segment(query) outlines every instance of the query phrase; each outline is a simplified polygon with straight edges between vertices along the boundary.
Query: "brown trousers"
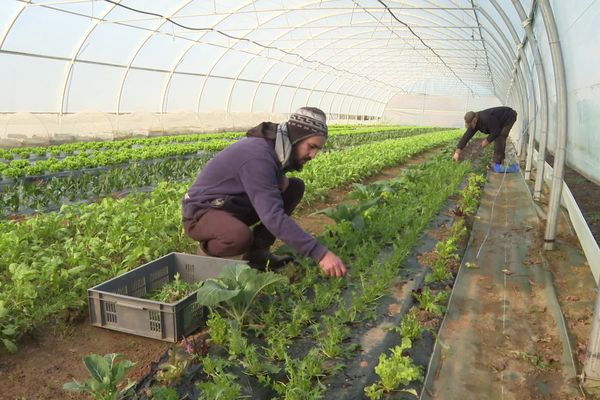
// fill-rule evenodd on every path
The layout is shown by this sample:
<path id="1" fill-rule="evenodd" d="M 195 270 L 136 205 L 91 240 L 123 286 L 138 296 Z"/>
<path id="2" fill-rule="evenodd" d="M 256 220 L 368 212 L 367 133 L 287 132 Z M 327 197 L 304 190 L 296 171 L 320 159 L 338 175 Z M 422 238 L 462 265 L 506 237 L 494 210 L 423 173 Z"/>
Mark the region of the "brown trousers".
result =
<path id="1" fill-rule="evenodd" d="M 505 158 L 506 142 L 511 129 L 516 121 L 517 115 L 514 111 L 514 117 L 507 121 L 507 124 L 502 127 L 500 135 L 495 139 L 494 144 L 494 150 L 493 159 L 494 163 L 502 164 Z"/>
<path id="2" fill-rule="evenodd" d="M 252 248 L 261 249 L 270 247 L 275 242 L 275 237 L 261 222 L 252 229 L 250 227 L 259 222 L 259 218 L 254 209 L 250 206 L 244 212 L 227 210 L 226 206 L 222 208 L 212 208 L 205 212 L 196 220 L 184 221 L 184 229 L 191 238 L 202 243 L 203 250 L 209 255 L 217 257 L 232 257 L 246 252 Z M 289 186 L 282 194 L 284 211 L 288 216 L 292 213 L 300 202 L 304 194 L 305 188 L 304 182 L 298 178 L 289 178 Z"/>

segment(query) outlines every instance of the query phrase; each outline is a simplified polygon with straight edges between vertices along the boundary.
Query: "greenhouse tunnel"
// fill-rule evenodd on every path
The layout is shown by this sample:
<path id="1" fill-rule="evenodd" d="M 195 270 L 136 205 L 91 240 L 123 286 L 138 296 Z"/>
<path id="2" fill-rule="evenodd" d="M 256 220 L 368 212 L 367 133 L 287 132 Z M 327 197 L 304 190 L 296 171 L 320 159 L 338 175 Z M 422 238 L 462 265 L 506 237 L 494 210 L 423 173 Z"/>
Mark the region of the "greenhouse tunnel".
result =
<path id="1" fill-rule="evenodd" d="M 514 108 L 519 114 L 510 136 L 513 159 L 520 164 L 520 174 L 491 177 L 483 192 L 482 205 L 462 264 L 479 261 L 482 248 L 510 243 L 518 254 L 516 264 L 523 264 L 534 249 L 545 260 L 556 258 L 557 237 L 562 229 L 572 232 L 576 250 L 586 268 L 586 285 L 595 295 L 600 273 L 600 249 L 590 227 L 600 225 L 600 209 L 584 216 L 565 176 L 572 173 L 589 184 L 587 203 L 600 203 L 600 155 L 600 51 L 600 2 L 596 0 L 313 0 L 170 0 L 0 0 L 0 151 L 24 147 L 45 147 L 77 142 L 111 141 L 197 133 L 242 132 L 264 121 L 282 122 L 303 105 L 323 109 L 331 126 L 407 125 L 464 129 L 464 113 L 502 105 Z M 467 389 L 445 390 L 457 380 L 488 379 L 445 368 L 452 360 L 459 369 L 461 356 L 444 358 L 444 340 L 452 341 L 442 331 L 433 354 L 419 398 L 472 398 Z M 588 388 L 600 381 L 600 296 L 588 309 L 586 348 L 578 366 L 562 374 L 568 382 L 578 379 Z M 443 328 L 460 319 L 460 299 L 480 295 L 477 281 L 467 281 L 461 268 Z M 513 235 L 495 236 L 489 232 L 495 218 L 514 218 Z M 502 397 L 491 382 L 479 398 L 521 398 L 514 386 Z M 581 343 L 570 343 L 569 326 L 563 326 L 564 363 Z M 546 306 L 557 312 L 556 322 L 565 324 L 557 301 Z M 501 271 L 504 261 L 496 265 L 493 257 L 513 257 L 494 253 L 483 256 Z M 529 231 L 539 217 L 541 226 L 538 237 Z M 469 326 L 462 340 L 476 340 Z M 11 328 L 3 324 L 3 303 L 0 299 L 0 328 Z M 8 266 L 0 264 L 0 278 L 7 276 Z M 3 370 L 0 352 L 0 379 L 9 379 Z M 506 281 L 507 273 L 494 276 L 497 282 Z"/>

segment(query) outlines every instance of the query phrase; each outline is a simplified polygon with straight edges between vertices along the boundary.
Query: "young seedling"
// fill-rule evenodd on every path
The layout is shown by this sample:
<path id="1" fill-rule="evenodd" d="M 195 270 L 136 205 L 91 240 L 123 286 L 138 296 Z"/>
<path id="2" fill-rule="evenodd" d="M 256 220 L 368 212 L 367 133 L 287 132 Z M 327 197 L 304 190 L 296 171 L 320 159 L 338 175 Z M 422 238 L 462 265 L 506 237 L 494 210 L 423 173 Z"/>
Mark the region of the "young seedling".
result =
<path id="1" fill-rule="evenodd" d="M 244 264 L 232 264 L 225 266 L 218 278 L 206 280 L 204 284 L 197 292 L 197 300 L 199 304 L 218 308 L 223 310 L 241 326 L 242 326 L 253 301 L 259 293 L 268 287 L 277 283 L 287 281 L 286 277 L 270 272 L 260 272 Z"/>
<path id="2" fill-rule="evenodd" d="M 422 380 L 422 374 L 421 367 L 414 364 L 410 357 L 401 355 L 403 351 L 411 348 L 412 344 L 409 339 L 403 338 L 401 345 L 396 346 L 392 349 L 392 353 L 389 357 L 384 354 L 380 354 L 379 363 L 374 369 L 381 381 L 365 388 L 365 394 L 371 399 L 380 399 L 385 392 L 391 392 L 402 386 L 408 385 L 411 381 Z M 404 389 L 400 391 L 418 396 L 414 389 Z"/>
<path id="3" fill-rule="evenodd" d="M 427 311 L 437 315 L 442 315 L 445 311 L 446 308 L 444 304 L 447 300 L 449 293 L 445 291 L 442 291 L 435 295 L 432 293 L 429 287 L 425 287 L 420 294 L 418 293 L 412 293 L 419 303 L 421 308 Z"/>
<path id="4" fill-rule="evenodd" d="M 222 317 L 216 310 L 211 309 L 209 318 L 206 322 L 207 326 L 208 326 L 211 339 L 215 344 L 222 345 L 226 343 L 227 337 L 227 320 Z"/>
<path id="5" fill-rule="evenodd" d="M 201 286 L 203 282 L 189 283 L 182 279 L 181 278 L 179 273 L 176 273 L 173 281 L 166 284 L 159 288 L 148 293 L 146 297 L 153 300 L 168 303 L 175 303 L 188 295 Z"/>
<path id="6" fill-rule="evenodd" d="M 401 322 L 400 325 L 390 329 L 400 334 L 402 338 L 406 338 L 413 341 L 419 338 L 423 334 L 424 329 L 417 317 L 417 308 L 412 308 L 404 317 Z"/>
<path id="7" fill-rule="evenodd" d="M 192 356 L 186 353 L 183 349 L 172 347 L 168 350 L 168 361 L 159 365 L 158 368 L 159 369 L 156 375 L 156 379 L 160 382 L 170 386 L 180 382 L 183 377 L 184 376 L 191 361 Z"/>
<path id="8" fill-rule="evenodd" d="M 121 388 L 119 387 L 127 371 L 134 367 L 136 364 L 128 360 L 123 360 L 115 363 L 116 359 L 121 358 L 121 354 L 111 353 L 104 356 L 93 354 L 84 357 L 84 363 L 92 378 L 82 383 L 75 380 L 64 384 L 63 389 L 70 391 L 87 393 L 93 396 L 97 400 L 118 400 L 123 399 L 132 394 L 132 389 L 135 384 L 135 381 L 128 380 L 127 384 Z"/>

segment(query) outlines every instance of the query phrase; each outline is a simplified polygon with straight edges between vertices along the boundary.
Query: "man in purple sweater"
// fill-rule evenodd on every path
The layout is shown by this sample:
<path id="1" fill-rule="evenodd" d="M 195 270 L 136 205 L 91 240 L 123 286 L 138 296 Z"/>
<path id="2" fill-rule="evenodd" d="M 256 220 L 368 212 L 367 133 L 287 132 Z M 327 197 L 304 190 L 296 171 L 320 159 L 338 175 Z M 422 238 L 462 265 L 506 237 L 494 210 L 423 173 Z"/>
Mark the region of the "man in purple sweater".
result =
<path id="1" fill-rule="evenodd" d="M 460 160 L 462 150 L 478 130 L 488 135 L 488 137 L 482 141 L 481 146 L 485 147 L 494 141 L 493 167 L 495 172 L 514 172 L 518 171 L 518 167 L 515 163 L 507 167 L 502 164 L 505 158 L 505 151 L 506 143 L 509 133 L 517 118 L 517 112 L 509 107 L 501 106 L 483 110 L 478 112 L 469 111 L 464 116 L 466 131 L 458 144 L 453 157 L 456 161 Z"/>
<path id="2" fill-rule="evenodd" d="M 275 256 L 269 249 L 277 237 L 302 255 L 313 258 L 327 275 L 340 277 L 346 275 L 346 267 L 341 259 L 322 245 L 311 235 L 303 230 L 290 216 L 303 197 L 305 187 L 302 179 L 285 177 L 285 172 L 301 170 L 305 163 L 313 159 L 324 146 L 327 136 L 326 116 L 319 108 L 303 107 L 290 116 L 287 122 L 279 124 L 264 122 L 248 131 L 247 137 L 233 144 L 217 154 L 202 170 L 194 183 L 184 197 L 182 205 L 183 223 L 186 233 L 195 240 L 199 241 L 202 249 L 206 254 L 217 257 L 230 257 L 242 254 L 251 266 L 263 270 L 268 263 L 272 267 L 282 265 L 292 258 Z"/>

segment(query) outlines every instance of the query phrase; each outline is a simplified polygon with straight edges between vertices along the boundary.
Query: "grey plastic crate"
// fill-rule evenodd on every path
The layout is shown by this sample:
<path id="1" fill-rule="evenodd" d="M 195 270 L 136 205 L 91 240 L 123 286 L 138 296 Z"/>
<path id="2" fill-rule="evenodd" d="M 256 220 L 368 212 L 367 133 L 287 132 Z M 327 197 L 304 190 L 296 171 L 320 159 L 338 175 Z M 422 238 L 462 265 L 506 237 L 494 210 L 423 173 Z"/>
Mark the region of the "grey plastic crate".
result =
<path id="1" fill-rule="evenodd" d="M 205 307 L 196 303 L 196 294 L 193 293 L 175 303 L 170 304 L 143 298 L 149 292 L 173 280 L 176 273 L 180 273 L 180 278 L 190 283 L 217 277 L 226 264 L 241 262 L 226 259 L 177 253 L 171 253 L 115 278 L 111 279 L 88 290 L 88 298 L 89 312 L 92 325 L 171 342 L 175 342 L 184 336 L 204 325 Z"/>

